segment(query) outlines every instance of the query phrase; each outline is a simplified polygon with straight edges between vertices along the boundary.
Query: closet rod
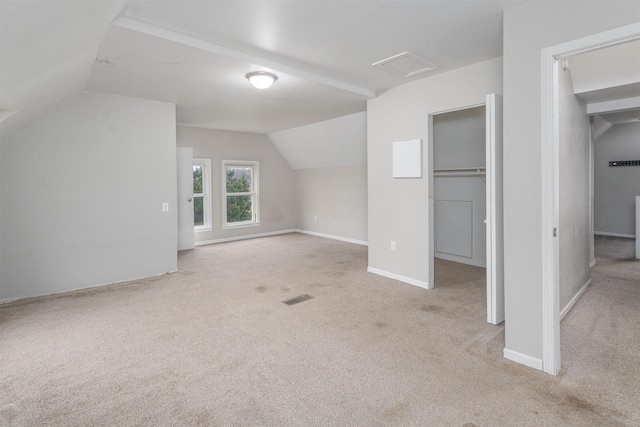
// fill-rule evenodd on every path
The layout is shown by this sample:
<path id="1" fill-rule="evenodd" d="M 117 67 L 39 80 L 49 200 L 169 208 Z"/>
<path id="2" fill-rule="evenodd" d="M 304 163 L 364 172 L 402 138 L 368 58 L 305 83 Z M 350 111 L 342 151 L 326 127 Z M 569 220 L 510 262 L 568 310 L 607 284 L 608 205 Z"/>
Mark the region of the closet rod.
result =
<path id="1" fill-rule="evenodd" d="M 450 171 L 452 172 L 434 172 L 434 176 L 485 176 L 486 172 L 482 171 L 470 172 L 463 172 L 465 171 L 456 172 Z"/>
<path id="2" fill-rule="evenodd" d="M 486 170 L 486 168 L 484 167 L 469 167 L 463 168 L 465 167 L 461 168 L 446 168 L 434 169 L 434 172 L 443 172 L 464 171 L 473 171 L 478 172 Z"/>

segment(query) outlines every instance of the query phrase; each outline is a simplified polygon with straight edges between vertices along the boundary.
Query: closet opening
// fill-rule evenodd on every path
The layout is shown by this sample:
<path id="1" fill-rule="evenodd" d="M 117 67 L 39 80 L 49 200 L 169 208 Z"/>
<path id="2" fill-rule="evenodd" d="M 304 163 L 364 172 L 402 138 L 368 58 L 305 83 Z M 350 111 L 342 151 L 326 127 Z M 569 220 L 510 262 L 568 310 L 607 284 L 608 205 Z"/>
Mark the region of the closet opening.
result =
<path id="1" fill-rule="evenodd" d="M 433 116 L 433 162 L 435 246 L 434 287 L 465 288 L 477 292 L 483 299 L 486 285 L 486 230 L 485 226 L 486 200 L 486 176 L 485 105 L 437 115 Z M 484 304 L 480 303 L 479 309 L 484 309 Z"/>
<path id="2" fill-rule="evenodd" d="M 464 289 L 477 296 L 478 306 L 468 308 L 482 314 L 486 311 L 487 322 L 497 325 L 504 321 L 503 239 L 502 202 L 502 99 L 500 95 L 491 94 L 486 97 L 486 103 L 429 114 L 428 168 L 429 184 L 429 255 L 430 287 Z"/>

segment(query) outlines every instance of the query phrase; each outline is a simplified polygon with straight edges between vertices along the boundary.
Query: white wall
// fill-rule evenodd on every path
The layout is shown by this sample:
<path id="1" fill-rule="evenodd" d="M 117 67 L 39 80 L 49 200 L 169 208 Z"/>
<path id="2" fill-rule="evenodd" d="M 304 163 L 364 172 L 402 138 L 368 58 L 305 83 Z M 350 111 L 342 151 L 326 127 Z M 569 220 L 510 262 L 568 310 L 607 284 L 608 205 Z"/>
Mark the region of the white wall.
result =
<path id="1" fill-rule="evenodd" d="M 640 194 L 640 167 L 635 166 L 625 167 L 609 167 L 609 161 L 620 160 L 640 160 L 640 122 L 635 123 L 619 124 L 614 126 L 595 142 L 595 231 L 635 236 L 635 197 Z"/>
<path id="2" fill-rule="evenodd" d="M 294 229 L 296 225 L 295 180 L 294 172 L 267 136 L 259 134 L 213 130 L 195 127 L 177 126 L 177 146 L 193 148 L 193 157 L 211 159 L 212 169 L 211 178 L 213 231 L 195 233 L 195 243 L 225 238 L 235 237 L 275 231 Z M 223 215 L 221 202 L 222 194 L 222 160 L 259 161 L 260 225 L 222 230 Z"/>
<path id="3" fill-rule="evenodd" d="M 541 190 L 542 186 L 541 169 L 541 50 L 547 47 L 640 21 L 640 9 L 635 2 L 527 2 L 505 10 L 504 19 L 504 196 L 506 348 L 538 361 L 542 359 L 542 239 Z"/>
<path id="4" fill-rule="evenodd" d="M 278 149 L 296 172 L 297 224 L 298 229 L 361 241 L 367 241 L 367 168 L 366 111 L 304 126 L 272 133 L 268 135 Z"/>
<path id="5" fill-rule="evenodd" d="M 560 68 L 558 86 L 560 119 L 559 134 L 559 153 L 560 221 L 559 225 L 560 253 L 559 273 L 560 277 L 559 285 L 560 307 L 562 312 L 591 278 L 590 263 L 591 236 L 590 163 L 590 122 L 586 113 L 586 105 L 575 96 L 570 71 Z"/>
<path id="6" fill-rule="evenodd" d="M 2 139 L 0 197 L 2 204 L 0 231 L 0 256 L 3 266 L 0 278 L 0 299 L 17 298 L 62 292 L 85 287 L 156 275 L 177 270 L 176 163 L 175 140 L 175 105 L 110 95 L 84 92 L 46 115 L 42 116 L 20 131 Z M 161 212 L 163 202 L 169 202 L 170 212 Z"/>
<path id="7" fill-rule="evenodd" d="M 428 227 L 428 208 L 429 204 L 428 183 L 425 170 L 421 179 L 392 179 L 392 141 L 420 138 L 423 140 L 423 165 L 427 165 L 428 114 L 486 102 L 486 94 L 502 92 L 502 58 L 497 58 L 393 88 L 369 101 L 367 115 L 368 154 L 369 267 L 402 276 L 425 284 L 429 277 L 428 246 L 429 242 Z M 390 251 L 390 241 L 397 241 L 397 251 Z"/>
<path id="8" fill-rule="evenodd" d="M 367 238 L 367 165 L 357 165 L 355 166 L 342 166 L 296 170 L 297 228 L 304 230 L 366 242 Z M 313 221 L 316 216 L 318 221 Z"/>
<path id="9" fill-rule="evenodd" d="M 433 116 L 434 128 L 433 164 L 435 169 L 444 168 L 486 167 L 486 107 L 478 107 L 451 112 Z"/>
<path id="10" fill-rule="evenodd" d="M 486 267 L 486 227 L 484 223 L 486 216 L 486 184 L 480 176 L 462 177 L 436 176 L 434 182 L 435 204 L 434 208 L 435 222 L 435 257 L 482 267 Z M 433 145 L 434 169 L 440 169 L 474 167 L 486 167 L 486 107 L 477 107 L 434 116 Z"/>

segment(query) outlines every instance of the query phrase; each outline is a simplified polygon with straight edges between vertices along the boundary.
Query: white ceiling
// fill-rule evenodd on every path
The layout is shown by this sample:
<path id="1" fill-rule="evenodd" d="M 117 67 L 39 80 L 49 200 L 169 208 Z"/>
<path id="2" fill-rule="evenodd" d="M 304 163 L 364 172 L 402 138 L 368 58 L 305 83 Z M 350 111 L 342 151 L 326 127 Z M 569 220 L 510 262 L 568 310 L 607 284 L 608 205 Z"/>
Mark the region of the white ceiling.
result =
<path id="1" fill-rule="evenodd" d="M 1 0 L 0 5 L 1 20 L 0 37 L 0 109 L 19 112 L 14 114 L 3 113 L 2 132 L 21 127 L 36 115 L 47 111 L 85 89 L 177 103 L 178 122 L 197 126 L 265 133 L 295 127 L 365 110 L 367 98 L 386 88 L 502 55 L 502 10 L 522 1 L 481 1 L 424 2 L 396 1 L 331 2 L 321 1 L 280 2 L 237 1 L 25 1 Z M 407 50 L 435 65 L 436 70 L 406 79 L 376 68 L 370 64 Z M 245 72 L 271 68 L 281 79 L 268 91 L 253 90 L 244 79 Z"/>
<path id="2" fill-rule="evenodd" d="M 568 59 L 575 95 L 588 104 L 604 103 L 640 97 L 640 40 L 638 40 L 572 56 Z M 602 118 L 606 126 L 597 126 L 600 128 L 599 137 L 613 125 L 635 122 L 640 118 L 640 109 L 636 108 L 628 109 L 619 107 L 619 103 L 611 103 L 613 111 L 596 116 L 596 124 L 603 123 Z"/>
<path id="3" fill-rule="evenodd" d="M 315 168 L 354 165 L 362 165 L 367 163 L 367 142 L 366 135 L 367 131 L 366 112 L 362 112 L 291 129 L 284 130 L 268 134 L 268 136 L 293 169 Z"/>
<path id="4" fill-rule="evenodd" d="M 315 118 L 323 119 L 350 114 L 366 109 L 366 97 L 287 74 L 279 73 L 279 80 L 268 90 L 257 90 L 250 85 L 244 76 L 249 72 L 265 68 L 198 49 L 126 29 L 112 26 L 105 37 L 98 54 L 99 61 L 95 65 L 87 86 L 89 90 L 168 102 L 177 104 L 177 119 L 179 123 L 209 128 L 260 133 L 267 133 L 275 129 L 285 129 L 299 123 L 307 123 Z"/>
<path id="5" fill-rule="evenodd" d="M 588 52 L 572 56 L 569 60 L 575 94 L 593 92 L 608 88 L 630 85 L 640 82 L 640 40 L 638 40 Z"/>
<path id="6" fill-rule="evenodd" d="M 3 134 L 7 134 L 25 125 L 39 115 L 48 111 L 84 90 L 88 78 L 91 72 L 97 50 L 111 21 L 124 9 L 125 1 L 93 1 L 81 2 L 53 1 L 17 1 L 1 0 L 0 5 L 0 109 L 16 113 L 10 114 L 3 111 L 0 128 Z"/>
<path id="7" fill-rule="evenodd" d="M 621 111 L 610 113 L 605 114 L 601 114 L 602 119 L 603 118 L 613 125 L 631 123 L 640 121 L 640 109 L 633 109 L 631 110 Z"/>

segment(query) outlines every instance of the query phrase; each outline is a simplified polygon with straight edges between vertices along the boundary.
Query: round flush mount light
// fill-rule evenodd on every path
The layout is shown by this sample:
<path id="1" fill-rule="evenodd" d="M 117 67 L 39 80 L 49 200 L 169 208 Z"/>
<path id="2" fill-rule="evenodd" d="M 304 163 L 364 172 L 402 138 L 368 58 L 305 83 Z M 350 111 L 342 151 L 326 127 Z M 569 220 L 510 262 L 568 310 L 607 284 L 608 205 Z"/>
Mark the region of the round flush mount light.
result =
<path id="1" fill-rule="evenodd" d="M 278 78 L 275 74 L 267 72 L 259 71 L 251 72 L 246 75 L 246 77 L 255 88 L 260 89 L 266 89 L 270 87 Z"/>

